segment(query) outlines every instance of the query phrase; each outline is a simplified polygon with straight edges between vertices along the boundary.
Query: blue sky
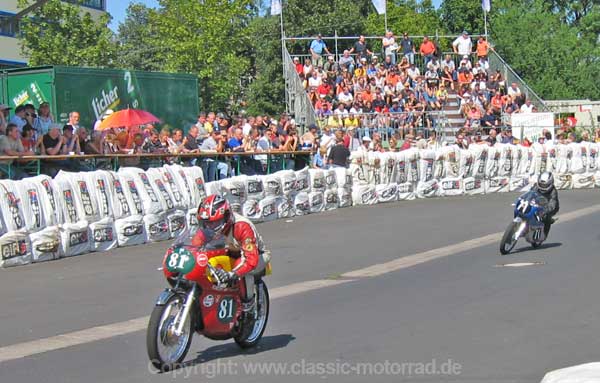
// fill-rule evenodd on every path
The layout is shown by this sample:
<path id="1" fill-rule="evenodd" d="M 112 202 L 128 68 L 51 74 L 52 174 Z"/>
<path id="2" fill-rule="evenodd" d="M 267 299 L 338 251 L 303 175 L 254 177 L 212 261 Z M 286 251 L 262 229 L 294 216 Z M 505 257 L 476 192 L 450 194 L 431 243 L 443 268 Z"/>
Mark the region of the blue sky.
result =
<path id="1" fill-rule="evenodd" d="M 107 0 L 107 11 L 112 15 L 113 19 L 111 24 L 111 28 L 116 31 L 120 22 L 124 21 L 126 14 L 126 10 L 130 3 L 138 2 L 146 5 L 152 7 L 158 6 L 158 0 L 137 0 L 133 1 L 111 0 Z M 434 7 L 439 7 L 442 1 L 443 0 L 433 0 Z"/>
<path id="2" fill-rule="evenodd" d="M 138 0 L 134 1 L 112 0 L 107 0 L 107 10 L 113 18 L 111 25 L 110 25 L 112 29 L 116 31 L 120 22 L 121 22 L 125 19 L 127 6 L 132 3 L 142 3 L 151 7 L 155 7 L 159 4 L 157 0 Z"/>

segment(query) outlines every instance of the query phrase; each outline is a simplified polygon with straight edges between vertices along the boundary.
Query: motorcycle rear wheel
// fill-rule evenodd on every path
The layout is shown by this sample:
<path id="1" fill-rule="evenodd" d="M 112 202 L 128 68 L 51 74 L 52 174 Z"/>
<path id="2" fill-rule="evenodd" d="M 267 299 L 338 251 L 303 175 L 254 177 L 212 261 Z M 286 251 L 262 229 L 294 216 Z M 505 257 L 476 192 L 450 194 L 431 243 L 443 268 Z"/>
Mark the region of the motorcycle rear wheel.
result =
<path id="1" fill-rule="evenodd" d="M 162 372 L 170 371 L 178 366 L 186 356 L 192 342 L 192 319 L 190 314 L 184 323 L 182 335 L 178 336 L 173 333 L 174 329 L 173 322 L 183 308 L 185 301 L 185 296 L 179 295 L 174 295 L 163 305 L 158 305 L 154 307 L 148 324 L 146 341 L 148 355 L 153 366 Z M 172 348 L 172 352 L 168 351 Z"/>
<path id="2" fill-rule="evenodd" d="M 512 221 L 506 229 L 504 233 L 501 241 L 499 250 L 502 255 L 506 255 L 510 253 L 515 246 L 518 241 L 513 238 L 517 225 Z"/>
<path id="3" fill-rule="evenodd" d="M 236 344 L 243 349 L 252 348 L 258 344 L 266 328 L 269 314 L 270 304 L 268 289 L 264 281 L 260 280 L 256 284 L 257 289 L 256 294 L 255 319 L 247 323 L 242 323 L 242 326 L 251 326 L 251 329 L 243 328 L 238 336 L 234 337 Z"/>

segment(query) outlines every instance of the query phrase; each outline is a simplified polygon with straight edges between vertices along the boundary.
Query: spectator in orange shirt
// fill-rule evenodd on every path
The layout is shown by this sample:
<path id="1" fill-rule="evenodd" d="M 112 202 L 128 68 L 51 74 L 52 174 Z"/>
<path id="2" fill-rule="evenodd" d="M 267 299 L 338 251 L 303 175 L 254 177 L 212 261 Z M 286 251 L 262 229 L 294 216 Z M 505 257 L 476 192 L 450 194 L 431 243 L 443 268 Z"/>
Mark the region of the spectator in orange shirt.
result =
<path id="1" fill-rule="evenodd" d="M 434 43 L 426 36 L 425 36 L 421 45 L 420 46 L 420 53 L 424 56 L 425 60 L 425 65 L 426 67 L 430 60 L 431 61 L 435 53 L 436 49 L 436 47 Z"/>
<path id="2" fill-rule="evenodd" d="M 373 92 L 372 94 L 370 86 L 366 86 L 368 87 L 361 93 L 363 102 L 366 104 L 368 102 L 372 102 L 374 97 L 373 96 Z"/>
<path id="3" fill-rule="evenodd" d="M 464 85 L 468 85 L 473 81 L 474 77 L 471 71 L 465 70 L 459 70 L 458 78 L 459 86 L 460 88 Z"/>
<path id="4" fill-rule="evenodd" d="M 500 114 L 504 103 L 504 101 L 500 92 L 496 92 L 491 99 L 490 103 L 491 103 L 492 110 L 493 110 L 495 114 Z"/>
<path id="5" fill-rule="evenodd" d="M 490 47 L 487 41 L 484 36 L 480 36 L 477 42 L 476 52 L 478 58 L 487 57 Z"/>

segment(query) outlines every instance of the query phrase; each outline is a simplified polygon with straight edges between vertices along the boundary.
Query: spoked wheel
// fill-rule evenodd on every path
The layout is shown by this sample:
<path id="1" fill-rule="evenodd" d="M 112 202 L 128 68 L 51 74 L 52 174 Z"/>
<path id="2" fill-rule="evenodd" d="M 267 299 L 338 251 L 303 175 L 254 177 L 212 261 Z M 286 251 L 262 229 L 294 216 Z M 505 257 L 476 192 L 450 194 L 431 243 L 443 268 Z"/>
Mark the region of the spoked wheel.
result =
<path id="1" fill-rule="evenodd" d="M 242 348 L 251 348 L 257 345 L 261 338 L 265 330 L 268 319 L 270 304 L 268 290 L 265 282 L 261 280 L 256 283 L 256 291 L 255 296 L 256 302 L 253 314 L 254 319 L 246 319 L 242 325 L 243 327 L 239 335 L 234 338 L 235 342 Z"/>
<path id="2" fill-rule="evenodd" d="M 175 295 L 168 300 L 165 305 L 156 306 L 152 312 L 147 330 L 147 350 L 151 363 L 162 372 L 171 370 L 185 358 L 191 344 L 192 338 L 192 325 L 191 314 L 186 318 L 181 335 L 177 335 L 176 330 L 179 325 L 179 317 L 182 313 L 185 301 L 185 297 L 181 295 Z"/>
<path id="3" fill-rule="evenodd" d="M 513 222 L 506 229 L 503 235 L 500 245 L 500 254 L 504 255 L 508 254 L 516 245 L 517 241 L 514 237 L 515 231 L 517 228 L 517 224 Z"/>

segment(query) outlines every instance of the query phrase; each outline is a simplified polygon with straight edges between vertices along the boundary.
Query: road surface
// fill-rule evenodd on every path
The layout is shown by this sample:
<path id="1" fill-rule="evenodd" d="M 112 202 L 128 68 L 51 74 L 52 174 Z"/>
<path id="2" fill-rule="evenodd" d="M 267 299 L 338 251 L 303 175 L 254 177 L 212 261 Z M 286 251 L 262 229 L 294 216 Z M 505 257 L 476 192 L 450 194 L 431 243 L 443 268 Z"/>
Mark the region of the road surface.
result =
<path id="1" fill-rule="evenodd" d="M 165 382 L 169 381 L 254 382 L 366 382 L 539 382 L 546 371 L 600 359 L 600 306 L 596 300 L 600 285 L 600 192 L 592 190 L 562 192 L 559 224 L 553 227 L 549 240 L 541 249 L 532 250 L 520 241 L 516 254 L 500 257 L 498 250 L 499 234 L 511 220 L 513 194 L 422 200 L 353 208 L 262 224 L 258 227 L 273 253 L 274 274 L 266 280 L 274 296 L 268 328 L 259 349 L 242 352 L 231 342 L 215 342 L 196 336 L 184 367 L 168 374 L 158 374 L 149 366 L 145 348 L 145 319 L 165 284 L 158 269 L 166 243 L 152 244 L 0 271 L 0 382 Z"/>

